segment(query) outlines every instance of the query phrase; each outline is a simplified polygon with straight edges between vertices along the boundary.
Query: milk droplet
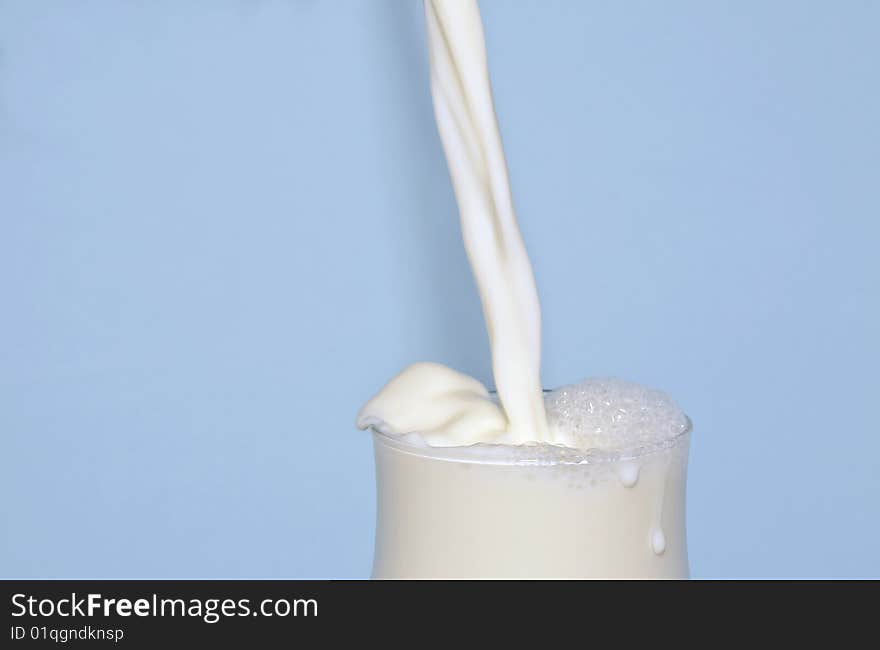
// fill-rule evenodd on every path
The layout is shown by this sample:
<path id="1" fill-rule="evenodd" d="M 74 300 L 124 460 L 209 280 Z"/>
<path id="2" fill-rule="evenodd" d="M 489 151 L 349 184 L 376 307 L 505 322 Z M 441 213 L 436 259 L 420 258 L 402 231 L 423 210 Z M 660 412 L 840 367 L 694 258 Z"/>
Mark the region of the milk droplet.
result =
<path id="1" fill-rule="evenodd" d="M 636 463 L 623 463 L 618 470 L 618 476 L 623 486 L 630 488 L 636 485 L 638 481 L 640 468 Z"/>
<path id="2" fill-rule="evenodd" d="M 657 555 L 661 555 L 665 552 L 666 546 L 666 542 L 665 535 L 662 528 L 657 528 L 652 532 L 651 545 L 653 552 Z"/>

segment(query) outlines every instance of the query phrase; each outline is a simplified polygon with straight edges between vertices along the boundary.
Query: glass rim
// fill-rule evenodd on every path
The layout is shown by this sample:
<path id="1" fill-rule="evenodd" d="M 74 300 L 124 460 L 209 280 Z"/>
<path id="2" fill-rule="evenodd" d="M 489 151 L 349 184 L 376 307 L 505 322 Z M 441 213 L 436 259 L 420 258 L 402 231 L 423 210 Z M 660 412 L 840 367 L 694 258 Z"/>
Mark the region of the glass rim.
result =
<path id="1" fill-rule="evenodd" d="M 403 436 L 384 432 L 372 425 L 367 428 L 372 432 L 374 442 L 393 448 L 399 452 L 432 460 L 487 465 L 540 467 L 545 466 L 597 466 L 642 459 L 680 446 L 688 441 L 693 428 L 691 419 L 685 414 L 686 427 L 672 437 L 634 447 L 610 450 L 597 448 L 580 449 L 552 443 L 527 443 L 518 445 L 491 443 L 476 443 L 469 445 L 447 446 L 433 446 L 425 444 L 417 444 L 407 440 Z"/>

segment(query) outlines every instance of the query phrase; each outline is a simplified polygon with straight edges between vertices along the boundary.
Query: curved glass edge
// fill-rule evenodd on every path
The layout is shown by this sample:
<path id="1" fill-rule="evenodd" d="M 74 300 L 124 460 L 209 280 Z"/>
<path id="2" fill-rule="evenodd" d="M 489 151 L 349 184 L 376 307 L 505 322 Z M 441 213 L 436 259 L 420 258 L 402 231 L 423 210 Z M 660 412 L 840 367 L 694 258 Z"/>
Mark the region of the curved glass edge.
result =
<path id="1" fill-rule="evenodd" d="M 383 432 L 373 427 L 369 427 L 375 442 L 392 448 L 399 452 L 432 460 L 489 465 L 518 466 L 598 465 L 641 459 L 687 445 L 692 432 L 692 421 L 686 416 L 687 422 L 685 429 L 673 437 L 637 447 L 613 450 L 593 449 L 580 449 L 549 443 L 529 443 L 521 445 L 478 443 L 466 446 L 454 446 L 442 447 L 412 442 L 400 436 Z"/>

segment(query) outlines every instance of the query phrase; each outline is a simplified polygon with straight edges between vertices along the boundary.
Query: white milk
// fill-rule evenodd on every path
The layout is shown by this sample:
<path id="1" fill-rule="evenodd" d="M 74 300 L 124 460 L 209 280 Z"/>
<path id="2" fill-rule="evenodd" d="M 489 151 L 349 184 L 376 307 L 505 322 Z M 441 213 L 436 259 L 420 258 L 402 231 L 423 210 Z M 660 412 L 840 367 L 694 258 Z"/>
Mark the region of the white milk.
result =
<path id="1" fill-rule="evenodd" d="M 519 445 L 428 446 L 419 435 L 397 436 L 374 433 L 377 480 L 377 524 L 373 577 L 386 578 L 687 578 L 688 570 L 685 524 L 685 493 L 690 421 L 667 396 L 626 381 L 597 379 L 558 389 L 545 397 L 550 426 L 584 445 L 584 450 L 543 443 Z"/>
<path id="2" fill-rule="evenodd" d="M 497 395 L 492 396 L 479 381 L 436 363 L 416 363 L 404 369 L 359 411 L 357 426 L 374 430 L 378 497 L 374 576 L 378 578 L 489 578 L 688 577 L 684 497 L 690 423 L 668 396 L 621 380 L 591 380 L 542 395 L 540 376 L 540 309 L 531 266 L 516 222 L 489 81 L 482 25 L 475 0 L 426 0 L 425 5 L 435 114 L 460 212 L 463 239 L 479 291 L 490 340 Z"/>
<path id="3" fill-rule="evenodd" d="M 482 26 L 477 6 L 473 0 L 425 2 L 430 59 L 431 85 L 436 118 L 460 212 L 462 235 L 480 295 L 491 345 L 493 372 L 503 412 L 486 399 L 486 389 L 474 380 L 434 364 L 420 364 L 406 369 L 393 380 L 393 390 L 384 390 L 360 410 L 358 426 L 382 425 L 402 433 L 411 430 L 429 432 L 435 444 L 462 444 L 461 428 L 446 437 L 446 424 L 468 420 L 468 442 L 491 441 L 514 443 L 550 440 L 541 392 L 540 370 L 541 334 L 539 302 L 529 259 L 516 223 L 509 186 L 507 170 L 491 94 Z M 431 386 L 443 387 L 442 391 L 424 389 Z M 459 393 L 467 397 L 463 400 L 454 399 Z"/>
<path id="4" fill-rule="evenodd" d="M 611 579 L 688 578 L 688 566 L 685 527 L 685 492 L 688 434 L 684 434 L 673 446 L 629 459 L 597 461 L 593 464 L 559 463 L 533 464 L 527 453 L 500 459 L 478 453 L 469 456 L 461 451 L 473 448 L 415 448 L 392 437 L 374 434 L 377 486 L 377 520 L 373 577 L 379 579 L 552 579 Z M 504 446 L 506 450 L 528 449 Z"/>

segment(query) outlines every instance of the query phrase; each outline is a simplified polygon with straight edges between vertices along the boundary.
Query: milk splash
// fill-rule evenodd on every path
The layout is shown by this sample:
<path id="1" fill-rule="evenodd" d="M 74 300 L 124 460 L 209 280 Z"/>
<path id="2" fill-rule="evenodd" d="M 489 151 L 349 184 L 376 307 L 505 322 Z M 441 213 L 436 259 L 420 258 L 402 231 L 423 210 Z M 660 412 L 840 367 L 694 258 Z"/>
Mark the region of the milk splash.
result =
<path id="1" fill-rule="evenodd" d="M 485 387 L 474 379 L 437 364 L 415 364 L 403 370 L 381 392 L 363 407 L 358 417 L 358 427 L 380 426 L 402 433 L 410 431 L 429 432 L 441 445 L 492 441 L 514 444 L 530 441 L 551 442 L 540 382 L 541 328 L 539 302 L 531 265 L 516 222 L 503 150 L 495 113 L 487 66 L 484 33 L 475 0 L 426 0 L 425 6 L 434 110 L 460 213 L 462 235 L 479 292 L 491 345 L 493 372 L 501 408 L 491 400 Z"/>

